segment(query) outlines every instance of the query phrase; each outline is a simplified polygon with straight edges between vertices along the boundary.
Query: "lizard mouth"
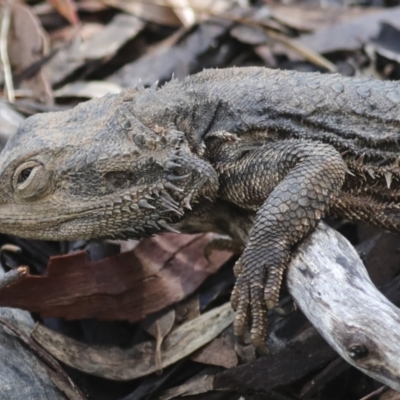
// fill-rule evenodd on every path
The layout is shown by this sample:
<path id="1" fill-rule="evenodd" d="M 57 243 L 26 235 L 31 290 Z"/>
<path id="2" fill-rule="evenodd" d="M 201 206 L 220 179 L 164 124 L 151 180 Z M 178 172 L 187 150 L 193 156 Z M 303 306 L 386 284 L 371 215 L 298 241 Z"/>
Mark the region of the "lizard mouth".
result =
<path id="1" fill-rule="evenodd" d="M 45 240 L 60 240 L 60 234 L 64 225 L 68 225 L 72 221 L 79 219 L 86 218 L 94 213 L 90 210 L 82 210 L 82 211 L 66 214 L 68 215 L 63 215 L 58 212 L 57 214 L 52 216 L 50 211 L 48 211 L 42 216 L 38 213 L 31 213 L 27 214 L 21 213 L 2 215 L 0 213 L 0 224 L 2 232 L 26 238 L 33 238 Z M 73 240 L 73 238 L 68 239 L 65 237 L 66 240 Z"/>
<path id="2" fill-rule="evenodd" d="M 137 203 L 131 199 L 137 197 L 132 194 L 126 194 L 114 199 L 104 199 L 97 203 L 92 203 L 72 208 L 70 203 L 68 207 L 51 207 L 28 205 L 20 207 L 15 206 L 13 210 L 2 213 L 2 206 L 0 206 L 0 226 L 2 232 L 30 239 L 53 240 L 76 240 L 112 238 L 119 239 L 136 239 L 166 230 L 177 231 L 169 226 L 169 222 L 175 222 L 182 218 L 184 213 L 180 203 L 164 191 L 156 196 L 148 194 L 143 196 Z"/>

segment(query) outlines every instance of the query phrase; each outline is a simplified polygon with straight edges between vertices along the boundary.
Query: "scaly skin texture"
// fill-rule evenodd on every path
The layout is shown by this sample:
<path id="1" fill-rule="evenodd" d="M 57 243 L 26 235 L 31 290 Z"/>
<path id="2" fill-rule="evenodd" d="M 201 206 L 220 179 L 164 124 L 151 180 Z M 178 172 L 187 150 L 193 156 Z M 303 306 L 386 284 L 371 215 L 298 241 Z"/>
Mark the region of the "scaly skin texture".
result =
<path id="1" fill-rule="evenodd" d="M 232 242 L 220 241 L 209 247 L 207 254 L 214 248 L 245 249 L 235 267 L 237 282 L 232 295 L 232 304 L 236 310 L 235 333 L 241 335 L 250 321 L 252 342 L 261 349 L 264 345 L 267 310 L 276 306 L 284 270 L 290 259 L 292 248 L 309 233 L 323 216 L 330 215 L 369 222 L 396 232 L 400 231 L 400 173 L 399 164 L 400 112 L 400 84 L 332 75 L 309 74 L 256 68 L 236 68 L 223 70 L 208 70 L 179 82 L 172 82 L 159 89 L 133 89 L 120 95 L 111 95 L 82 104 L 70 111 L 38 115 L 28 119 L 6 146 L 0 162 L 0 228 L 2 232 L 35 239 L 67 240 L 97 238 L 136 238 L 163 231 L 178 229 L 185 232 L 214 231 L 230 235 Z"/>

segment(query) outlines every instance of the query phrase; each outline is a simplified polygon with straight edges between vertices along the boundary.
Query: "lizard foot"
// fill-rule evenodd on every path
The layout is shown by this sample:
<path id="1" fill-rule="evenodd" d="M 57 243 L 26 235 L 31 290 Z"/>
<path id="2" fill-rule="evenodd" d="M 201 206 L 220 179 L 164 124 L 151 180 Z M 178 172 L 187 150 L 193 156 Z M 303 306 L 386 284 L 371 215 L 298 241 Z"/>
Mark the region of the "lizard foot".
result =
<path id="1" fill-rule="evenodd" d="M 234 330 L 235 335 L 239 336 L 243 336 L 250 321 L 251 327 L 251 343 L 259 350 L 265 352 L 266 346 L 265 341 L 267 330 L 267 311 L 276 307 L 278 303 L 280 290 L 284 271 L 284 267 L 268 267 L 264 265 L 260 268 L 246 268 L 241 257 L 235 265 L 234 270 L 237 280 L 231 296 L 232 307 L 235 311 Z"/>

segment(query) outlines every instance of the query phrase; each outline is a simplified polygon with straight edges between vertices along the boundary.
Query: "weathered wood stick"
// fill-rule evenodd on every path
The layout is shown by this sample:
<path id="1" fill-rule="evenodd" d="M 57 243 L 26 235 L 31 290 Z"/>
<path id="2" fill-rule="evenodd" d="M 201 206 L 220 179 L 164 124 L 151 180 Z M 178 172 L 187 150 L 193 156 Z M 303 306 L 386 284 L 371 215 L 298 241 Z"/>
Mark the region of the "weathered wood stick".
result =
<path id="1" fill-rule="evenodd" d="M 348 362 L 368 375 L 400 392 L 400 310 L 387 300 L 372 283 L 362 262 L 352 245 L 336 231 L 321 223 L 313 234 L 308 237 L 299 247 L 288 269 L 287 281 L 289 291 L 302 311 L 331 346 Z"/>

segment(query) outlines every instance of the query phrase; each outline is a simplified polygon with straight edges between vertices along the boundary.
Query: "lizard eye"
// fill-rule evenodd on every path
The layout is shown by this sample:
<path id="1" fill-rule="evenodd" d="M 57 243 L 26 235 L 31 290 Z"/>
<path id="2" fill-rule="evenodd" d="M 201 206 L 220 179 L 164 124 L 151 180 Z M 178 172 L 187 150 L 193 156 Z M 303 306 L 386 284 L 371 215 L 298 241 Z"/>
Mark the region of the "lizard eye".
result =
<path id="1" fill-rule="evenodd" d="M 26 168 L 21 171 L 18 176 L 17 179 L 18 184 L 20 184 L 26 181 L 29 177 L 31 173 L 33 168 L 31 167 L 27 168 Z"/>
<path id="2" fill-rule="evenodd" d="M 36 198 L 46 193 L 50 186 L 50 173 L 45 169 L 43 165 L 35 161 L 29 161 L 20 165 L 15 171 L 13 179 L 13 186 L 16 193 L 24 199 Z"/>

